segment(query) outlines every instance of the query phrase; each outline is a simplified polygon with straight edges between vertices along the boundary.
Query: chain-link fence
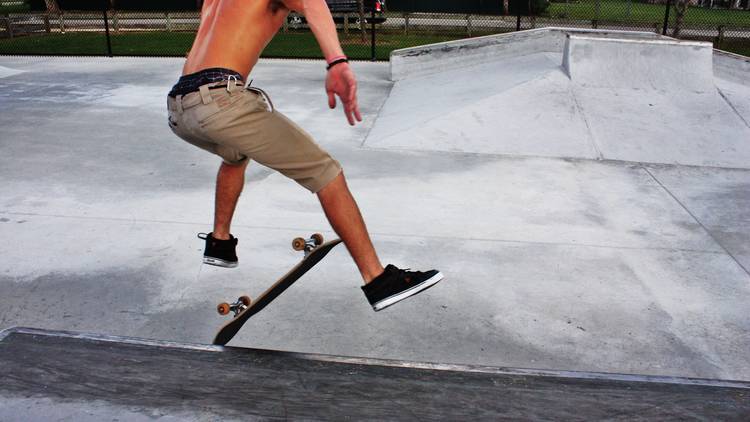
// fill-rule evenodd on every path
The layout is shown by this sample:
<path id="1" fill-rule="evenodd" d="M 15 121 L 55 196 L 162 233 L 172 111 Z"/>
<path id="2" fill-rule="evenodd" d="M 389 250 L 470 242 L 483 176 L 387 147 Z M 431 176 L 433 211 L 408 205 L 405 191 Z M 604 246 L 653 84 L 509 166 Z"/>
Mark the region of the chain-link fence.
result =
<path id="1" fill-rule="evenodd" d="M 718 48 L 750 56 L 750 0 L 529 0 L 387 0 L 328 0 L 346 54 L 355 59 L 387 60 L 391 50 L 456 39 L 551 26 L 649 31 L 684 39 L 711 41 Z M 200 0 L 0 0 L 0 54 L 184 56 L 189 50 L 200 20 Z M 264 52 L 264 57 L 320 58 L 320 50 L 303 16 L 292 13 Z"/>

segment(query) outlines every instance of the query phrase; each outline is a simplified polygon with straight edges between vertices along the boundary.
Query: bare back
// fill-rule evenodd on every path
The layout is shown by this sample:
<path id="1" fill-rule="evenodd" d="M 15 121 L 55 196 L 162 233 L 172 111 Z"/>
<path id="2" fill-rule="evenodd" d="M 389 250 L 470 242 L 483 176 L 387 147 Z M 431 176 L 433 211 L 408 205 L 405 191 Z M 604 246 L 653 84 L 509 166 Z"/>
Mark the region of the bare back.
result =
<path id="1" fill-rule="evenodd" d="M 194 73 L 207 68 L 219 67 L 237 71 L 246 78 L 257 61 L 262 51 L 280 28 L 289 11 L 280 0 L 205 0 L 202 8 L 200 25 L 194 42 L 183 69 L 183 75 Z"/>

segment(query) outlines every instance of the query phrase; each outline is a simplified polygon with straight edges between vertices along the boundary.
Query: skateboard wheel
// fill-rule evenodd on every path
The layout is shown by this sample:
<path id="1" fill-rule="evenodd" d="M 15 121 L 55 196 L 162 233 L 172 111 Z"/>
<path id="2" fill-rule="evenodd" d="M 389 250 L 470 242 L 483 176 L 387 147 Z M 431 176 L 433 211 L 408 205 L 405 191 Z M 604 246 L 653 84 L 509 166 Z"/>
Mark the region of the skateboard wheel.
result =
<path id="1" fill-rule="evenodd" d="M 217 306 L 217 312 L 221 315 L 227 315 L 230 311 L 230 305 L 227 303 L 222 303 Z"/>
<path id="2" fill-rule="evenodd" d="M 304 250 L 306 243 L 304 239 L 300 237 L 298 237 L 293 240 L 292 244 L 292 248 L 297 251 L 301 251 Z"/>
<path id="3" fill-rule="evenodd" d="M 241 296 L 239 299 L 240 302 L 245 306 L 250 306 L 250 305 L 252 302 L 251 298 L 248 296 Z"/>
<path id="4" fill-rule="evenodd" d="M 323 235 L 319 233 L 316 233 L 312 235 L 311 238 L 316 246 L 319 246 L 323 244 L 324 243 L 324 239 Z"/>

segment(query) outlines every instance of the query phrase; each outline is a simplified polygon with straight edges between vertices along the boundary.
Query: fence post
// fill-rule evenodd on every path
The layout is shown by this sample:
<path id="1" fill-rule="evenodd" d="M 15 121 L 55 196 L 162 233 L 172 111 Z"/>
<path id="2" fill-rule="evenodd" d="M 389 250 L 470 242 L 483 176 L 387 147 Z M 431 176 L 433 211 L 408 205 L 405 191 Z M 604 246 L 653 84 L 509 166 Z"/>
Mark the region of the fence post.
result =
<path id="1" fill-rule="evenodd" d="M 165 12 L 166 30 L 169 32 L 173 31 L 172 30 L 172 25 L 170 16 L 169 12 Z"/>
<path id="2" fill-rule="evenodd" d="M 472 24 L 471 15 L 469 14 L 466 15 L 467 27 L 467 34 L 470 38 L 472 35 Z"/>
<path id="3" fill-rule="evenodd" d="M 516 31 L 520 31 L 521 29 L 521 17 L 520 10 L 517 15 L 516 26 Z"/>
<path id="4" fill-rule="evenodd" d="M 595 20 L 596 24 L 595 28 L 599 27 L 598 26 L 598 21 L 600 20 L 601 16 L 601 0 L 596 0 L 595 7 Z"/>
<path id="5" fill-rule="evenodd" d="M 9 38 L 13 38 L 13 30 L 11 21 L 10 16 L 9 14 L 5 14 L 4 17 L 5 24 L 8 35 Z"/>
<path id="6" fill-rule="evenodd" d="M 725 26 L 723 25 L 719 25 L 718 28 L 718 34 L 717 38 L 716 43 L 717 48 L 721 48 L 724 41 L 725 35 Z"/>
<path id="7" fill-rule="evenodd" d="M 45 12 L 43 20 L 44 20 L 45 28 L 45 32 L 47 33 L 51 33 L 51 26 L 49 16 L 50 15 L 46 12 Z"/>
<path id="8" fill-rule="evenodd" d="M 376 59 L 376 37 L 375 30 L 376 32 L 375 19 L 375 8 L 373 3 L 373 6 L 371 10 L 371 61 L 375 61 Z"/>
<path id="9" fill-rule="evenodd" d="M 343 14 L 343 18 L 344 32 L 345 35 L 349 35 L 349 13 L 347 12 Z"/>
<path id="10" fill-rule="evenodd" d="M 669 19 L 671 4 L 672 6 L 672 0 L 667 0 L 665 14 L 664 20 L 663 24 L 662 35 L 666 36 L 667 35 Z"/>
<path id="11" fill-rule="evenodd" d="M 103 15 L 105 27 L 106 40 L 107 44 L 107 52 L 109 57 L 113 57 L 112 51 L 108 19 L 107 12 L 108 14 L 109 2 L 106 0 L 102 0 L 103 8 Z"/>
<path id="12" fill-rule="evenodd" d="M 409 25 L 410 14 L 408 13 L 404 13 L 403 15 L 405 23 L 404 26 L 404 35 L 408 35 Z"/>

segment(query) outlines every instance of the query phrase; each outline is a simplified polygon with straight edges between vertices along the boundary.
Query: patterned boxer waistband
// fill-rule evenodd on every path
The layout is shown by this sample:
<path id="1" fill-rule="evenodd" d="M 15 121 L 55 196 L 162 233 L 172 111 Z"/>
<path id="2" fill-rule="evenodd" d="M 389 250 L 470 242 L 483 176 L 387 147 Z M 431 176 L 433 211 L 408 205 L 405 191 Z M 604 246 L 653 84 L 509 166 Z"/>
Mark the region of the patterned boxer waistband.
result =
<path id="1" fill-rule="evenodd" d="M 179 95 L 185 95 L 199 90 L 200 86 L 208 84 L 234 80 L 239 85 L 245 86 L 242 76 L 237 72 L 232 70 L 221 68 L 209 68 L 198 72 L 182 76 L 167 95 L 175 99 Z"/>

